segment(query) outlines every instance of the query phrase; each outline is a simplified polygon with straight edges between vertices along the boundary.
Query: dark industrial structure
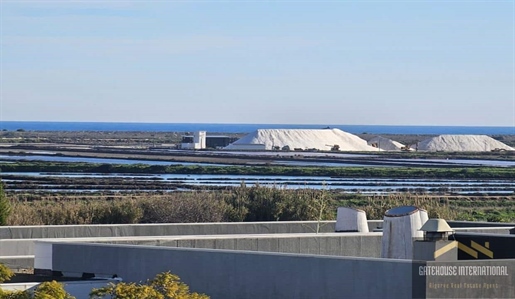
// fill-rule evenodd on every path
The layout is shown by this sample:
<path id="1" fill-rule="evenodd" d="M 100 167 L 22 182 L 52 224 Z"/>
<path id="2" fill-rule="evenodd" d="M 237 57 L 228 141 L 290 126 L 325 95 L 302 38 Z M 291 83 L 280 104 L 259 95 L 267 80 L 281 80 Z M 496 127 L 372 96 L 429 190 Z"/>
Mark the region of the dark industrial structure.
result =
<path id="1" fill-rule="evenodd" d="M 205 135 L 205 138 L 200 137 L 196 138 L 197 133 L 194 135 L 183 135 L 181 139 L 181 148 L 186 149 L 218 149 L 223 148 L 239 139 L 238 138 L 225 135 Z M 199 144 L 195 146 L 196 143 L 200 143 Z"/>

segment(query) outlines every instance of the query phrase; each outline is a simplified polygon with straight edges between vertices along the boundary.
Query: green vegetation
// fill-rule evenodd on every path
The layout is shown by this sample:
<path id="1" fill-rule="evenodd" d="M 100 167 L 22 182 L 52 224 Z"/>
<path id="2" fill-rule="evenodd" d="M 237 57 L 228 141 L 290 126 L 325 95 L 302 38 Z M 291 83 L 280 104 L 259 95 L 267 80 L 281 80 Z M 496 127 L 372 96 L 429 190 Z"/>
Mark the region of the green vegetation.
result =
<path id="1" fill-rule="evenodd" d="M 387 209 L 401 205 L 416 205 L 449 220 L 515 221 L 515 197 L 468 196 L 437 196 L 402 193 L 398 195 L 382 196 L 369 196 L 358 194 L 342 194 L 337 191 L 306 189 L 289 189 L 278 186 L 272 188 L 259 186 L 221 187 L 188 192 L 158 193 L 170 186 L 160 186 L 157 181 L 151 181 L 151 188 L 155 193 L 125 193 L 66 195 L 43 193 L 21 194 L 17 193 L 9 194 L 8 200 L 0 194 L 0 224 L 17 225 L 148 223 L 244 221 L 272 221 L 325 220 L 334 219 L 337 206 L 344 206 L 358 208 L 366 211 L 369 219 L 381 219 Z M 216 166 L 149 165 L 139 164 L 132 165 L 42 162 L 17 162 L 0 164 L 2 171 L 13 172 L 106 173 L 159 174 L 163 173 L 182 174 L 317 176 L 375 178 L 474 179 L 479 180 L 515 178 L 515 167 L 444 167 L 440 168 L 352 167 L 337 167 L 239 166 L 220 167 Z M 106 184 L 85 178 L 81 180 L 81 184 Z M 60 184 L 73 186 L 74 182 L 61 178 Z"/>
<path id="2" fill-rule="evenodd" d="M 8 218 L 11 212 L 11 206 L 10 201 L 6 198 L 3 187 L 3 184 L 0 180 L 0 226 L 6 225 L 7 221 L 7 217 Z"/>
<path id="3" fill-rule="evenodd" d="M 169 272 L 159 274 L 153 279 L 144 284 L 128 283 L 123 282 L 98 289 L 94 289 L 90 294 L 90 299 L 100 299 L 104 298 L 119 299 L 131 299 L 135 298 L 140 299 L 209 299 L 208 295 L 196 293 L 191 293 L 188 286 L 185 283 L 181 282 L 179 277 Z"/>
<path id="4" fill-rule="evenodd" d="M 43 282 L 36 288 L 33 299 L 76 299 L 66 292 L 61 284 L 55 281 L 50 281 L 48 282 Z"/>
<path id="5" fill-rule="evenodd" d="M 138 284 L 121 282 L 117 284 L 111 284 L 106 287 L 92 290 L 90 294 L 90 298 L 95 299 L 107 298 L 116 299 L 131 299 L 135 298 L 140 299 L 209 299 L 208 295 L 190 292 L 188 285 L 180 281 L 179 277 L 169 272 L 157 274 L 154 279 L 150 280 L 145 284 Z M 54 281 L 42 282 L 33 292 L 29 291 L 5 291 L 0 288 L 0 299 L 76 299 L 65 291 L 61 283 Z M 10 280 L 14 274 L 9 268 L 0 263 L 0 283 Z"/>
<path id="6" fill-rule="evenodd" d="M 20 195 L 12 198 L 13 212 L 8 220 L 9 225 L 48 225 L 53 224 L 57 225 L 76 224 L 121 224 L 140 223 L 215 222 L 224 221 L 227 206 L 221 197 L 217 196 L 213 193 L 202 193 L 186 193 L 179 195 L 161 196 L 153 195 L 149 196 L 145 194 L 116 197 L 99 197 L 99 199 L 66 197 L 49 197 L 39 200 L 33 195 L 26 197 Z"/>
<path id="7" fill-rule="evenodd" d="M 396 178 L 437 178 L 460 179 L 513 179 L 515 175 L 515 168 L 503 167 L 449 167 L 435 168 L 377 167 L 305 167 L 283 166 L 255 166 L 251 167 L 241 166 L 224 166 L 172 165 L 168 166 L 160 165 L 134 164 L 130 165 L 120 164 L 70 163 L 54 162 L 16 162 L 14 163 L 0 163 L 0 171 L 5 172 L 28 172 L 87 173 L 107 173 L 162 174 L 166 173 L 173 174 L 210 174 L 233 175 L 270 175 L 293 176 L 318 176 Z"/>
<path id="8" fill-rule="evenodd" d="M 14 274 L 9 268 L 4 265 L 5 264 L 0 263 L 0 283 L 2 283 L 11 279 Z"/>
<path id="9" fill-rule="evenodd" d="M 9 197 L 12 207 L 12 212 L 7 220 L 7 225 L 42 225 L 132 223 L 175 223 L 239 221 L 277 221 L 328 220 L 335 219 L 337 207 L 342 206 L 358 208 L 366 211 L 368 219 L 381 219 L 387 209 L 402 205 L 413 205 L 427 209 L 431 216 L 439 215 L 447 220 L 515 221 L 515 196 L 487 197 L 468 197 L 460 196 L 452 197 L 408 194 L 408 193 L 384 196 L 375 195 L 345 194 L 329 190 L 270 188 L 257 185 L 249 187 L 243 185 L 236 188 L 209 192 L 201 191 L 160 194 L 102 195 L 31 195 L 14 194 Z"/>
<path id="10" fill-rule="evenodd" d="M 33 298 L 30 293 L 29 293 L 26 291 L 3 291 L 1 288 L 0 291 L 0 299 L 33 299 Z"/>
<path id="11" fill-rule="evenodd" d="M 33 293 L 29 291 L 4 291 L 0 288 L 0 299 L 74 299 L 76 298 L 65 291 L 62 284 L 58 282 L 54 281 L 42 282 Z"/>

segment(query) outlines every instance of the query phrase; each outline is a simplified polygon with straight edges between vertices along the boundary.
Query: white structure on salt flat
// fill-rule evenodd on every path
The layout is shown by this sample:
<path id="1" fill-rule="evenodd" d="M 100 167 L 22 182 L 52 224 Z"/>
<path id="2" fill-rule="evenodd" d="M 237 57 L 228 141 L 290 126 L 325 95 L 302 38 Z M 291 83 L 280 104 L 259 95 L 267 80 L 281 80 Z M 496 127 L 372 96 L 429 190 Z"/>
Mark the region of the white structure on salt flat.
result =
<path id="1" fill-rule="evenodd" d="M 183 136 L 183 140 L 181 144 L 181 149 L 205 149 L 206 147 L 206 135 L 207 137 L 206 131 L 196 131 L 193 136 Z"/>

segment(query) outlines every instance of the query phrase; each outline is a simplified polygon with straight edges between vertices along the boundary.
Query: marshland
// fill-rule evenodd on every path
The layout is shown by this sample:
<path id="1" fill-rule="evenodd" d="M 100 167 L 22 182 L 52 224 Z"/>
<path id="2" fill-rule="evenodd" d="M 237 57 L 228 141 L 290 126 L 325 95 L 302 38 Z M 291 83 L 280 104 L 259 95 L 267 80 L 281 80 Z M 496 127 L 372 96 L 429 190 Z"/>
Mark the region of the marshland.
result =
<path id="1" fill-rule="evenodd" d="M 349 153 L 321 152 L 301 154 L 297 152 L 226 152 L 219 150 L 183 151 L 175 149 L 173 145 L 180 142 L 181 133 L 150 132 L 27 132 L 21 131 L 1 132 L 0 166 L 5 195 L 12 208 L 6 224 L 13 225 L 103 223 L 207 222 L 228 221 L 272 221 L 334 219 L 337 206 L 348 206 L 363 209 L 371 219 L 380 219 L 386 209 L 398 205 L 417 205 L 440 217 L 458 220 L 515 221 L 515 155 L 511 152 L 399 152 Z M 427 136 L 400 135 L 392 137 L 407 143 Z M 514 145 L 512 135 L 496 136 L 508 145 Z"/>

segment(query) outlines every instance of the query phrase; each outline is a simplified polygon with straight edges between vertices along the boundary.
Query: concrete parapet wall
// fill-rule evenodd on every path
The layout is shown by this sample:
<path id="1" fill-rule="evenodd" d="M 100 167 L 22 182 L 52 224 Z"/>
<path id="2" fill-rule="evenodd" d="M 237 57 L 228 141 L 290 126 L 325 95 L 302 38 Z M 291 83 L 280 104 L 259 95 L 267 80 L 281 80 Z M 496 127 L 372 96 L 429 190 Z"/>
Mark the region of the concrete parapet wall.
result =
<path id="1" fill-rule="evenodd" d="M 318 224 L 320 227 L 320 232 L 335 232 L 335 221 L 324 221 L 319 223 L 316 221 L 286 221 L 284 222 L 239 222 L 217 223 L 177 223 L 155 224 L 82 225 L 31 226 L 12 226 L 0 227 L 0 239 L 25 239 L 48 238 L 70 238 L 93 237 L 139 236 L 187 235 L 208 235 L 231 234 L 260 234 L 283 233 L 311 233 L 316 232 Z M 377 225 L 372 222 L 372 226 Z"/>
<path id="2" fill-rule="evenodd" d="M 207 235 L 230 234 L 261 234 L 284 233 L 311 233 L 316 232 L 318 224 L 320 227 L 319 232 L 335 232 L 335 221 L 323 221 L 319 223 L 316 221 L 278 221 L 276 222 L 237 222 L 215 223 L 172 223 L 150 224 L 133 224 L 93 225 L 59 225 L 37 226 L 8 226 L 0 227 L 0 239 L 29 239 L 52 238 L 71 238 L 94 237 L 137 236 L 189 235 Z M 368 220 L 369 232 L 382 226 L 382 220 Z"/>
<path id="3" fill-rule="evenodd" d="M 144 281 L 162 272 L 170 271 L 180 276 L 182 280 L 190 286 L 192 291 L 207 293 L 212 299 L 225 298 L 361 298 L 515 298 L 515 259 L 442 262 L 430 262 L 388 259 L 323 256 L 295 254 L 252 252 L 186 248 L 173 248 L 104 244 L 55 243 L 44 241 L 40 244 L 51 247 L 50 270 L 68 273 L 94 273 L 102 278 L 116 274 L 128 282 Z"/>
<path id="4" fill-rule="evenodd" d="M 30 255 L 34 254 L 34 243 L 35 239 L 21 239 L 9 240 L 11 239 L 4 240 L 0 239 L 0 257 L 3 256 L 26 255 Z"/>
<path id="5" fill-rule="evenodd" d="M 192 291 L 207 293 L 212 299 L 280 298 L 412 298 L 412 279 L 413 263 L 410 261 L 305 255 L 200 249 L 171 248 L 121 245 L 57 243 L 53 245 L 52 270 L 76 273 L 86 272 L 104 275 L 117 275 L 127 281 L 140 281 L 148 279 L 161 272 L 170 271 L 180 276 L 183 281 L 189 285 Z"/>
<path id="6" fill-rule="evenodd" d="M 490 222 L 478 221 L 454 221 L 450 220 L 446 222 L 453 228 L 468 227 L 515 227 L 515 223 Z"/>
<path id="7" fill-rule="evenodd" d="M 316 228 L 317 222 L 268 222 L 234 223 L 161 224 L 127 225 L 89 225 L 67 226 L 34 226 L 0 227 L 0 233 L 6 238 L 0 239 L 0 258 L 4 257 L 4 262 L 13 268 L 31 268 L 33 264 L 33 258 L 21 257 L 34 255 L 34 241 L 48 239 L 52 236 L 61 236 L 55 240 L 73 242 L 93 242 L 180 247 L 243 250 L 331 255 L 344 256 L 379 257 L 380 246 L 379 235 L 371 233 L 365 236 L 353 236 L 348 233 L 333 233 L 335 221 L 327 221 L 322 223 L 321 230 L 329 232 L 316 235 L 312 233 Z M 475 232 L 501 234 L 508 234 L 513 230 L 511 226 L 489 227 L 467 227 L 455 228 L 456 232 Z M 381 220 L 369 220 L 368 224 L 371 231 L 383 225 Z M 229 233 L 238 231 L 241 235 L 233 235 Z"/>
<path id="8" fill-rule="evenodd" d="M 140 245 L 154 246 L 220 249 L 277 252 L 316 254 L 346 256 L 380 257 L 381 233 L 334 233 L 312 234 L 268 234 L 246 235 L 218 235 L 182 236 L 114 237 L 90 238 L 31 239 L 0 240 L 0 256 L 29 255 L 34 255 L 34 243 L 38 241 L 72 242 Z"/>
<path id="9" fill-rule="evenodd" d="M 25 239 L 48 238 L 69 238 L 92 237 L 138 236 L 186 235 L 243 234 L 297 233 L 311 233 L 316 231 L 317 221 L 289 221 L 287 222 L 266 222 L 190 223 L 146 224 L 108 225 L 77 225 L 21 226 L 8 226 L 0 227 L 0 239 Z M 497 227 L 515 227 L 515 223 L 503 223 L 460 221 L 447 221 L 452 228 Z M 335 232 L 335 221 L 324 221 L 320 223 L 320 232 Z M 369 231 L 382 227 L 384 221 L 380 220 L 368 220 Z"/>
<path id="10" fill-rule="evenodd" d="M 475 233 L 494 234 L 506 234 L 508 235 L 513 233 L 514 229 L 513 227 L 503 227 L 505 226 L 497 227 L 476 227 L 472 226 L 474 227 L 457 227 L 452 229 L 456 232 L 471 232 Z"/>
<path id="11" fill-rule="evenodd" d="M 135 236 L 74 238 L 53 238 L 56 240 L 74 242 L 95 242 L 142 245 L 201 248 L 224 249 L 302 253 L 316 253 L 332 255 L 348 255 L 372 257 L 377 257 L 376 252 L 380 246 L 376 244 L 381 233 L 371 233 L 357 237 L 351 233 L 329 233 L 315 234 L 311 233 L 285 234 L 276 233 L 272 234 L 259 233 L 254 235 L 249 234 L 237 235 L 222 234 L 218 235 L 203 235 Z M 45 240 L 45 238 L 36 238 L 32 239 L 0 239 L 0 256 L 34 255 L 34 241 Z M 466 227 L 454 229 L 457 232 L 474 232 L 494 234 L 510 234 L 510 227 Z M 340 248 L 344 248 L 348 253 L 341 253 Z M 318 242 L 317 248 L 305 244 L 316 244 Z M 297 238 L 296 241 L 290 238 Z"/>
<path id="12" fill-rule="evenodd" d="M 135 238 L 130 240 L 115 240 L 117 239 L 96 241 L 96 243 L 101 242 L 116 244 L 145 245 L 169 247 L 179 247 L 251 251 L 272 252 L 345 256 L 368 257 L 380 257 L 381 233 L 328 233 L 326 234 L 290 234 L 268 235 L 237 235 L 215 236 L 197 236 L 190 238 L 175 238 L 139 240 Z"/>
<path id="13" fill-rule="evenodd" d="M 371 232 L 375 229 L 382 228 L 383 224 L 383 220 L 367 220 L 368 225 L 369 229 L 369 232 Z"/>
<path id="14" fill-rule="evenodd" d="M 34 268 L 34 255 L 17 255 L 13 256 L 0 256 L 0 263 L 3 264 L 9 268 L 13 270 L 26 269 L 30 269 Z"/>

